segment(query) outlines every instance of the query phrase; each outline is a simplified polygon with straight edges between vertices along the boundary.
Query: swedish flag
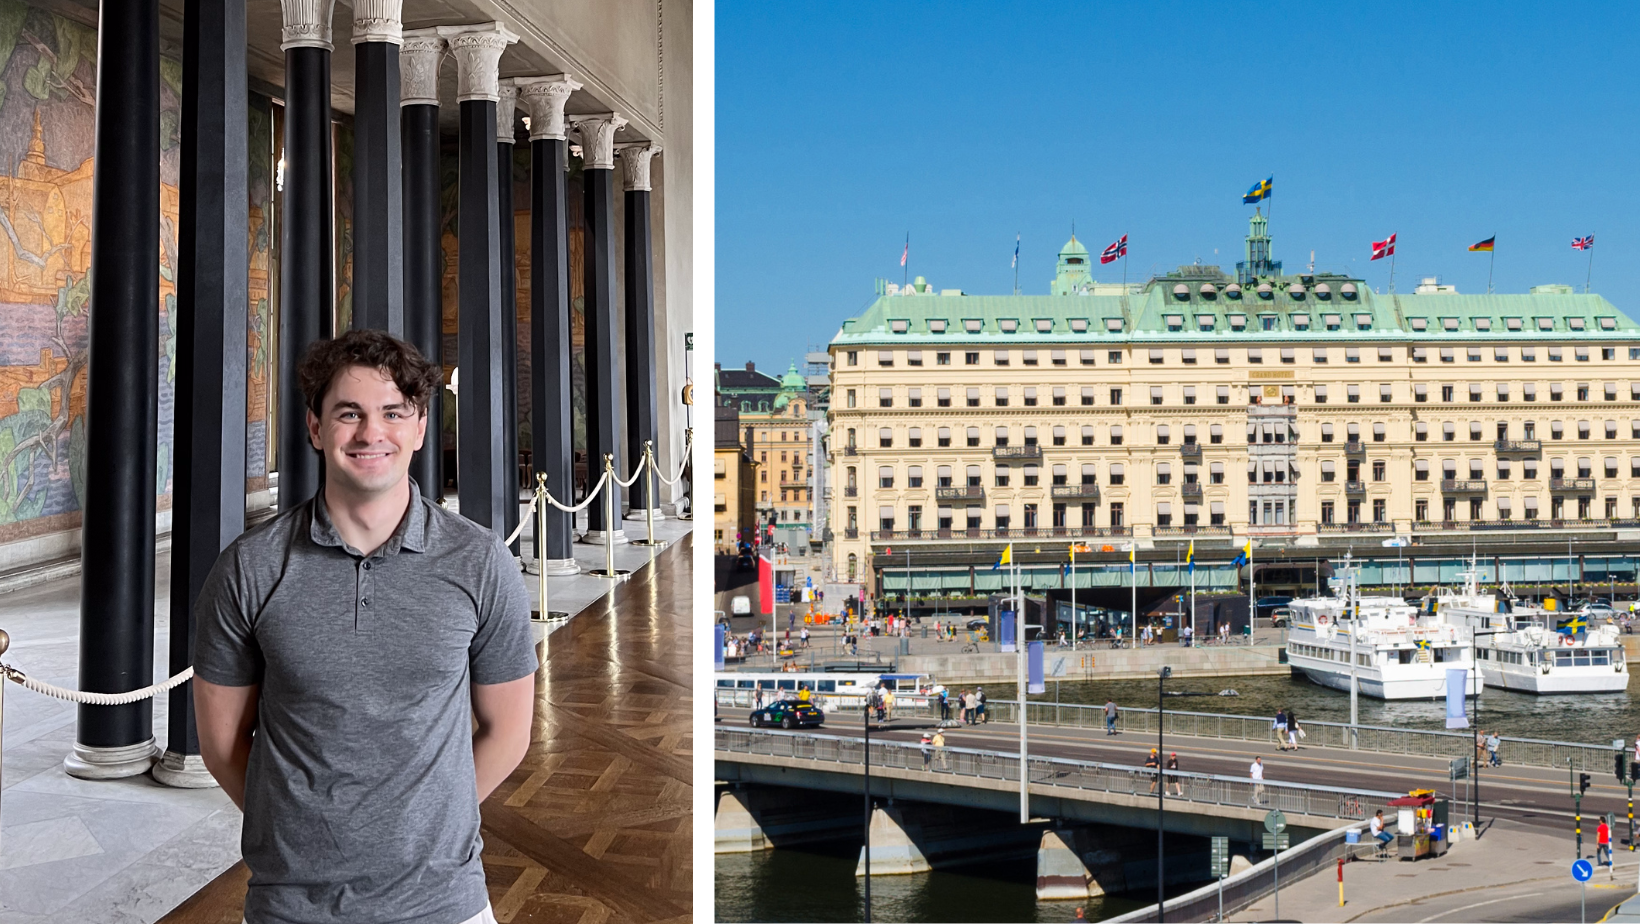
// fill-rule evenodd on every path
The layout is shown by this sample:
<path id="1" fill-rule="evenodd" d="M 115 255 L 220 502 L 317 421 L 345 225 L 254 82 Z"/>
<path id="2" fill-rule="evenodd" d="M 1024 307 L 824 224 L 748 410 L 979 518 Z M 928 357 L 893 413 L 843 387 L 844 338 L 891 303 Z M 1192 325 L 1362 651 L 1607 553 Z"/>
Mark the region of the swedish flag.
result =
<path id="1" fill-rule="evenodd" d="M 1420 638 L 1415 641 L 1416 647 L 1420 649 L 1426 649 L 1430 648 L 1430 643 L 1428 639 Z"/>
<path id="2" fill-rule="evenodd" d="M 1262 181 L 1256 182 L 1243 197 L 1244 204 L 1252 204 L 1271 197 L 1272 193 L 1273 176 Z"/>
<path id="3" fill-rule="evenodd" d="M 1188 572 L 1192 575 L 1194 571 L 1193 550 L 1193 539 L 1192 539 L 1187 550 L 1185 561 L 1188 567 Z"/>
<path id="4" fill-rule="evenodd" d="M 1136 574 L 1136 543 L 1130 542 L 1129 547 L 1130 573 Z"/>
<path id="5" fill-rule="evenodd" d="M 1581 614 L 1573 613 L 1568 618 L 1557 622 L 1556 627 L 1558 634 L 1571 635 L 1587 631 L 1588 623 L 1586 617 Z"/>
<path id="6" fill-rule="evenodd" d="M 1012 544 L 1009 543 L 1004 550 L 999 560 L 991 570 L 998 570 L 1001 566 L 1006 565 L 1011 563 L 1011 558 Z"/>
<path id="7" fill-rule="evenodd" d="M 1239 567 L 1249 564 L 1251 557 L 1251 540 L 1249 539 L 1243 549 L 1238 554 L 1232 563 L 1233 567 Z"/>

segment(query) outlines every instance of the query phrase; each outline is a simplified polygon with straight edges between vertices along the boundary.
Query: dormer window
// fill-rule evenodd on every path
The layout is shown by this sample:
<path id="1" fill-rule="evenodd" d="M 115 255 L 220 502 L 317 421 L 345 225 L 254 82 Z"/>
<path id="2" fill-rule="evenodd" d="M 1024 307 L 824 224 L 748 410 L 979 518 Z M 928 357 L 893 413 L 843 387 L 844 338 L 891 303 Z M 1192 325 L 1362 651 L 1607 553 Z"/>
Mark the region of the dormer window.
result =
<path id="1" fill-rule="evenodd" d="M 1310 325 L 1310 316 L 1307 314 L 1291 314 L 1290 319 L 1294 330 L 1307 331 Z"/>
<path id="2" fill-rule="evenodd" d="M 1597 319 L 1601 330 L 1615 330 L 1616 326 L 1616 319 L 1613 317 L 1602 317 Z"/>
<path id="3" fill-rule="evenodd" d="M 1459 318 L 1448 317 L 1442 319 L 1443 330 L 1456 332 L 1459 328 Z"/>
<path id="4" fill-rule="evenodd" d="M 1017 332 L 1018 326 L 1018 319 L 1006 318 L 998 320 L 999 330 L 1004 333 L 1011 334 Z"/>
<path id="5" fill-rule="evenodd" d="M 1086 333 L 1088 329 L 1088 319 L 1084 318 L 1072 318 L 1069 322 L 1072 331 L 1076 333 Z"/>
<path id="6" fill-rule="evenodd" d="M 1105 319 L 1105 323 L 1107 331 L 1114 332 L 1122 332 L 1124 328 L 1124 323 L 1123 318 L 1109 318 Z"/>
<path id="7" fill-rule="evenodd" d="M 942 334 L 946 332 L 947 323 L 946 319 L 929 319 L 927 323 L 930 332 L 936 334 Z"/>
<path id="8" fill-rule="evenodd" d="M 1326 330 L 1331 331 L 1338 331 L 1341 326 L 1341 315 L 1335 314 L 1327 314 L 1323 316 L 1323 322 Z"/>
<path id="9" fill-rule="evenodd" d="M 1038 333 L 1049 333 L 1053 330 L 1054 323 L 1053 319 L 1043 318 L 1035 319 L 1035 328 Z"/>
<path id="10" fill-rule="evenodd" d="M 1077 265 L 1084 264 L 1085 262 L 1084 258 L 1078 257 L 1069 257 L 1064 261 L 1069 265 Z"/>
<path id="11" fill-rule="evenodd" d="M 1570 317 L 1566 319 L 1569 329 L 1576 331 L 1582 331 L 1586 329 L 1586 323 L 1584 318 L 1578 317 Z"/>
<path id="12" fill-rule="evenodd" d="M 1205 332 L 1210 332 L 1214 330 L 1215 324 L 1215 317 L 1211 314 L 1197 315 L 1197 321 L 1199 330 Z"/>
<path id="13" fill-rule="evenodd" d="M 1411 330 L 1415 331 L 1422 332 L 1427 330 L 1427 318 L 1423 317 L 1413 317 L 1408 319 Z"/>
<path id="14" fill-rule="evenodd" d="M 1473 318 L 1472 323 L 1475 330 L 1484 332 L 1491 330 L 1491 318 Z"/>
<path id="15" fill-rule="evenodd" d="M 964 319 L 964 328 L 967 333 L 980 333 L 983 327 L 983 319 Z"/>
<path id="16" fill-rule="evenodd" d="M 1513 332 L 1519 332 L 1522 328 L 1522 319 L 1517 317 L 1505 318 L 1506 329 Z"/>
<path id="17" fill-rule="evenodd" d="M 1363 313 L 1361 314 L 1355 314 L 1354 319 L 1358 330 L 1370 330 L 1372 327 L 1372 315 Z"/>
<path id="18" fill-rule="evenodd" d="M 1536 318 L 1538 329 L 1541 331 L 1552 331 L 1554 328 L 1553 318 L 1543 317 Z"/>
<path id="19" fill-rule="evenodd" d="M 1239 331 L 1244 329 L 1246 325 L 1246 315 L 1240 314 L 1234 314 L 1226 316 L 1232 329 Z"/>
<path id="20" fill-rule="evenodd" d="M 1164 320 L 1166 327 L 1169 332 L 1178 332 L 1182 330 L 1183 315 L 1165 315 Z"/>
<path id="21" fill-rule="evenodd" d="M 908 319 L 892 319 L 890 322 L 891 331 L 896 334 L 903 334 L 908 331 L 909 323 Z"/>

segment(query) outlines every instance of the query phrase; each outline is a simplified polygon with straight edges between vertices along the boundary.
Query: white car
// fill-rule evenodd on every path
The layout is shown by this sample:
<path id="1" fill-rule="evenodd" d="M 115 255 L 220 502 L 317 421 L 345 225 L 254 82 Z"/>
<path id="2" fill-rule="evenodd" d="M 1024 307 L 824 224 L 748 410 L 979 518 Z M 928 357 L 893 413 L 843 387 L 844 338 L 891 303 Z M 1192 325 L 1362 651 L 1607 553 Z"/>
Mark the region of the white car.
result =
<path id="1" fill-rule="evenodd" d="M 731 614 L 736 616 L 751 615 L 751 604 L 748 596 L 743 595 L 739 595 L 732 598 L 731 603 Z"/>

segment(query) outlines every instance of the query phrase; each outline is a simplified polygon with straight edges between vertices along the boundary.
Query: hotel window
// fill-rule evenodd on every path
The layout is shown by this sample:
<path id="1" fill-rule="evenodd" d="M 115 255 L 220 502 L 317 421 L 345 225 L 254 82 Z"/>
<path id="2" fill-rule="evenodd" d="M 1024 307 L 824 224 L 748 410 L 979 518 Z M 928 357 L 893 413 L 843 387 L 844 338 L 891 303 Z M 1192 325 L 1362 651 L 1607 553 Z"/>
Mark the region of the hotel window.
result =
<path id="1" fill-rule="evenodd" d="M 1221 364 L 1228 364 L 1230 360 L 1230 352 L 1228 348 L 1215 348 L 1214 354 L 1216 363 Z"/>
<path id="2" fill-rule="evenodd" d="M 1378 350 L 1378 362 L 1392 362 L 1392 349 L 1387 347 L 1380 347 Z"/>
<path id="3" fill-rule="evenodd" d="M 1509 355 L 1508 348 L 1504 347 L 1498 347 L 1494 349 L 1494 360 L 1497 362 L 1503 362 L 1505 363 L 1509 361 Z"/>
<path id="4" fill-rule="evenodd" d="M 1066 443 L 1066 428 L 1062 425 L 1057 425 L 1053 427 L 1052 434 L 1053 445 L 1058 446 L 1064 446 Z"/>
<path id="5" fill-rule="evenodd" d="M 1038 365 L 1037 351 L 1033 350 L 1022 350 L 1022 365 L 1034 366 Z"/>
<path id="6" fill-rule="evenodd" d="M 1230 391 L 1229 386 L 1221 385 L 1216 387 L 1216 393 L 1217 403 L 1221 405 L 1225 405 L 1229 403 Z"/>
<path id="7" fill-rule="evenodd" d="M 1614 456 L 1606 456 L 1604 460 L 1605 477 L 1610 478 L 1616 478 L 1618 474 L 1618 459 Z"/>
<path id="8" fill-rule="evenodd" d="M 1004 333 L 1014 334 L 1018 329 L 1018 320 L 1011 318 L 999 319 L 998 324 L 1000 330 Z"/>
<path id="9" fill-rule="evenodd" d="M 951 407 L 951 391 L 949 387 L 938 387 L 936 393 L 937 406 L 942 407 Z"/>
<path id="10" fill-rule="evenodd" d="M 1320 404 L 1326 404 L 1328 399 L 1328 387 L 1322 384 L 1314 385 L 1314 393 L 1315 403 Z"/>
<path id="11" fill-rule="evenodd" d="M 965 365 L 974 366 L 978 365 L 980 353 L 976 351 L 971 351 L 969 352 L 965 352 Z"/>
<path id="12" fill-rule="evenodd" d="M 1447 331 L 1457 331 L 1459 328 L 1459 319 L 1454 317 L 1441 318 L 1443 329 Z"/>
<path id="13" fill-rule="evenodd" d="M 1037 389 L 1034 387 L 1025 387 L 1023 394 L 1023 402 L 1025 406 L 1037 406 Z"/>
<path id="14" fill-rule="evenodd" d="M 929 332 L 937 334 L 942 334 L 946 332 L 947 324 L 947 320 L 943 318 L 932 318 L 927 321 Z"/>
<path id="15" fill-rule="evenodd" d="M 1363 313 L 1354 315 L 1355 322 L 1358 330 L 1370 330 L 1372 326 L 1372 315 Z"/>
<path id="16" fill-rule="evenodd" d="M 1005 531 L 1009 528 L 1010 520 L 1010 509 L 1008 504 L 999 504 L 994 509 L 994 517 L 995 529 L 999 531 Z"/>
<path id="17" fill-rule="evenodd" d="M 1074 318 L 1069 321 L 1072 331 L 1076 333 L 1084 333 L 1087 331 L 1089 322 L 1087 318 Z"/>
<path id="18" fill-rule="evenodd" d="M 1280 352 L 1281 362 L 1285 364 L 1291 364 L 1295 362 L 1295 350 L 1292 348 L 1282 348 Z"/>
<path id="19" fill-rule="evenodd" d="M 1328 421 L 1321 424 L 1321 440 L 1324 444 L 1333 442 L 1334 432 L 1334 425 Z"/>
<path id="20" fill-rule="evenodd" d="M 1422 347 L 1414 347 L 1411 351 L 1411 358 L 1414 363 L 1427 363 L 1427 349 Z"/>
<path id="21" fill-rule="evenodd" d="M 1334 460 L 1326 459 L 1320 461 L 1320 469 L 1321 481 L 1325 483 L 1334 482 L 1336 477 L 1336 464 Z"/>
<path id="22" fill-rule="evenodd" d="M 858 365 L 858 350 L 852 350 L 847 352 L 847 365 L 852 366 Z"/>
<path id="23" fill-rule="evenodd" d="M 1510 461 L 1506 459 L 1499 459 L 1496 466 L 1497 476 L 1498 480 L 1503 481 L 1509 480 L 1511 473 L 1511 468 Z"/>
<path id="24" fill-rule="evenodd" d="M 1324 364 L 1328 362 L 1328 349 L 1321 347 L 1317 347 L 1312 349 L 1312 359 L 1315 364 Z"/>
<path id="25" fill-rule="evenodd" d="M 1110 439 L 1111 445 L 1122 445 L 1123 441 L 1123 434 L 1121 425 L 1113 425 L 1110 429 Z"/>
<path id="26" fill-rule="evenodd" d="M 889 428 L 881 428 L 879 431 L 879 443 L 881 448 L 888 448 L 892 447 L 892 430 Z"/>
<path id="27" fill-rule="evenodd" d="M 1440 348 L 1440 361 L 1444 363 L 1450 363 L 1454 362 L 1455 356 L 1454 349 L 1449 347 L 1444 348 Z"/>
<path id="28" fill-rule="evenodd" d="M 1634 439 L 1640 440 L 1640 419 L 1631 420 L 1631 438 Z"/>
<path id="29" fill-rule="evenodd" d="M 969 487 L 981 487 L 981 467 L 978 465 L 966 465 L 965 472 L 966 485 Z"/>
<path id="30" fill-rule="evenodd" d="M 994 433 L 995 446 L 1000 447 L 1005 447 L 1009 445 L 1009 432 L 1007 426 L 996 426 Z"/>
<path id="31" fill-rule="evenodd" d="M 908 430 L 908 445 L 914 448 L 922 446 L 922 431 L 920 427 L 910 427 Z"/>
<path id="32" fill-rule="evenodd" d="M 1024 467 L 1024 486 L 1037 486 L 1039 483 L 1039 467 L 1035 464 L 1026 464 Z"/>
<path id="33" fill-rule="evenodd" d="M 1093 463 L 1083 463 L 1081 466 L 1081 479 L 1080 484 L 1085 486 L 1097 484 L 1096 467 Z"/>
<path id="34" fill-rule="evenodd" d="M 1553 362 L 1561 362 L 1563 359 L 1562 349 L 1558 347 L 1551 347 L 1547 349 L 1548 357 L 1548 361 Z"/>
<path id="35" fill-rule="evenodd" d="M 1592 469 L 1591 460 L 1587 457 L 1581 457 L 1577 459 L 1578 473 L 1578 478 L 1588 478 L 1592 476 Z"/>
<path id="36" fill-rule="evenodd" d="M 980 400 L 980 389 L 977 387 L 968 387 L 966 390 L 966 406 L 971 407 L 978 407 Z"/>
<path id="37" fill-rule="evenodd" d="M 1094 428 L 1090 425 L 1085 425 L 1081 427 L 1081 439 L 1082 445 L 1087 446 L 1094 445 Z"/>
<path id="38" fill-rule="evenodd" d="M 1091 349 L 1083 349 L 1079 351 L 1079 364 L 1090 366 L 1095 365 L 1095 355 L 1096 351 Z"/>
<path id="39" fill-rule="evenodd" d="M 1505 403 L 1509 401 L 1509 384 L 1501 382 L 1497 384 L 1497 400 L 1501 403 Z"/>
<path id="40" fill-rule="evenodd" d="M 1333 314 L 1327 314 L 1322 317 L 1324 325 L 1328 331 L 1338 331 L 1341 326 L 1341 315 Z"/>
<path id="41" fill-rule="evenodd" d="M 1574 351 L 1575 360 L 1579 362 L 1587 362 L 1590 357 L 1590 353 L 1589 348 L 1583 347 L 1576 347 Z"/>
<path id="42" fill-rule="evenodd" d="M 1609 440 L 1616 440 L 1618 433 L 1617 421 L 1609 420 L 1604 423 L 1605 438 Z"/>
<path id="43" fill-rule="evenodd" d="M 1348 442 L 1359 442 L 1360 438 L 1360 431 L 1358 423 L 1351 422 L 1346 425 L 1346 434 Z"/>
<path id="44" fill-rule="evenodd" d="M 1249 363 L 1262 364 L 1262 349 L 1251 348 L 1247 350 L 1247 360 Z"/>
<path id="45" fill-rule="evenodd" d="M 1210 463 L 1209 472 L 1210 483 L 1215 484 L 1224 484 L 1224 462 L 1215 461 Z"/>
<path id="46" fill-rule="evenodd" d="M 1181 349 L 1181 359 L 1184 364 L 1196 364 L 1196 351 L 1193 349 Z"/>
<path id="47" fill-rule="evenodd" d="M 1384 442 L 1386 439 L 1386 425 L 1381 422 L 1376 422 L 1372 424 L 1373 434 L 1373 442 Z"/>
<path id="48" fill-rule="evenodd" d="M 1563 424 L 1560 420 L 1555 420 L 1550 423 L 1551 440 L 1559 440 L 1563 439 Z"/>
<path id="49" fill-rule="evenodd" d="M 1471 441 L 1480 441 L 1482 437 L 1482 426 L 1480 422 L 1472 420 L 1469 424 L 1469 436 Z"/>
<path id="50" fill-rule="evenodd" d="M 1203 332 L 1210 332 L 1214 329 L 1215 323 L 1215 319 L 1213 315 L 1197 315 L 1198 329 Z"/>
<path id="51" fill-rule="evenodd" d="M 1605 401 L 1617 401 L 1617 387 L 1616 383 L 1604 383 L 1604 389 Z"/>
<path id="52" fill-rule="evenodd" d="M 1183 315 L 1165 315 L 1164 322 L 1169 332 L 1178 332 L 1182 330 L 1183 319 Z"/>
<path id="53" fill-rule="evenodd" d="M 1277 324 L 1278 318 L 1274 315 L 1260 315 L 1261 329 L 1265 331 L 1273 331 L 1277 329 Z"/>
<path id="54" fill-rule="evenodd" d="M 1009 487 L 1011 470 L 1007 463 L 997 463 L 994 469 L 994 485 L 997 487 Z"/>
<path id="55" fill-rule="evenodd" d="M 1066 405 L 1066 388 L 1063 386 L 1054 386 L 1052 390 L 1052 404 L 1055 406 L 1062 406 Z"/>
<path id="56" fill-rule="evenodd" d="M 917 465 L 908 466 L 908 474 L 907 483 L 909 488 L 919 488 L 923 486 L 923 478 L 922 467 Z"/>
<path id="57" fill-rule="evenodd" d="M 895 520 L 894 513 L 894 507 L 890 506 L 883 506 L 879 508 L 880 529 L 884 532 L 893 532 Z"/>
<path id="58" fill-rule="evenodd" d="M 1427 318 L 1421 317 L 1414 317 L 1408 319 L 1412 330 L 1421 332 L 1427 330 Z"/>
<path id="59" fill-rule="evenodd" d="M 891 388 L 879 388 L 879 407 L 893 407 L 893 392 Z"/>
<path id="60" fill-rule="evenodd" d="M 1163 404 L 1163 388 L 1160 386 L 1152 386 L 1150 390 L 1150 403 L 1154 406 Z"/>
<path id="61" fill-rule="evenodd" d="M 1109 504 L 1109 525 L 1113 528 L 1123 528 L 1125 523 L 1124 510 L 1124 504 L 1120 502 Z"/>
<path id="62" fill-rule="evenodd" d="M 1094 389 L 1089 386 L 1083 386 L 1080 390 L 1080 397 L 1082 406 L 1092 406 L 1094 403 Z"/>
<path id="63" fill-rule="evenodd" d="M 908 388 L 908 406 L 913 407 L 922 407 L 922 392 L 920 388 Z"/>
<path id="64" fill-rule="evenodd" d="M 892 351 L 885 350 L 879 352 L 879 365 L 885 367 L 889 367 L 893 366 L 893 357 L 894 355 Z"/>
<path id="65" fill-rule="evenodd" d="M 1583 420 L 1578 422 L 1578 438 L 1581 440 L 1586 440 L 1590 438 L 1590 425 L 1589 421 Z"/>
<path id="66" fill-rule="evenodd" d="M 1294 330 L 1307 331 L 1310 325 L 1310 319 L 1308 314 L 1293 314 L 1289 317 Z"/>
<path id="67" fill-rule="evenodd" d="M 1335 521 L 1335 503 L 1332 501 L 1323 501 L 1321 504 L 1321 518 L 1320 523 L 1332 525 Z"/>
<path id="68" fill-rule="evenodd" d="M 1118 406 L 1122 404 L 1122 388 L 1111 388 L 1109 392 L 1110 405 L 1114 406 Z"/>
<path id="69" fill-rule="evenodd" d="M 1418 403 L 1427 403 L 1428 395 L 1427 385 L 1422 383 L 1418 383 L 1414 385 L 1414 400 Z"/>
<path id="70" fill-rule="evenodd" d="M 1167 502 L 1161 502 L 1157 504 L 1157 526 L 1162 527 L 1166 527 L 1171 525 L 1171 504 Z"/>
<path id="71" fill-rule="evenodd" d="M 1563 383 L 1551 383 L 1550 388 L 1550 400 L 1557 403 L 1563 399 Z"/>
<path id="72" fill-rule="evenodd" d="M 1194 405 L 1196 402 L 1196 391 L 1194 386 L 1183 386 L 1183 403 L 1187 405 Z"/>
<path id="73" fill-rule="evenodd" d="M 919 350 L 912 350 L 907 352 L 907 361 L 909 366 L 923 366 L 922 352 Z"/>
<path id="74" fill-rule="evenodd" d="M 1473 403 L 1482 401 L 1481 392 L 1481 386 L 1478 384 L 1469 384 L 1469 401 Z"/>
<path id="75" fill-rule="evenodd" d="M 1428 435 L 1428 423 L 1423 421 L 1419 421 L 1415 423 L 1414 436 L 1415 440 L 1420 442 L 1427 441 Z"/>
<path id="76" fill-rule="evenodd" d="M 967 427 L 965 433 L 966 445 L 969 447 L 979 447 L 980 432 L 978 427 Z"/>
<path id="77" fill-rule="evenodd" d="M 1024 445 L 1029 446 L 1035 446 L 1038 444 L 1037 435 L 1037 430 L 1035 426 L 1026 426 L 1024 429 Z"/>
<path id="78" fill-rule="evenodd" d="M 1350 347 L 1345 349 L 1345 359 L 1346 363 L 1360 363 L 1360 352 L 1359 348 Z"/>
<path id="79" fill-rule="evenodd" d="M 1107 331 L 1117 333 L 1122 332 L 1124 328 L 1124 322 L 1122 318 L 1107 318 L 1105 320 Z"/>
<path id="80" fill-rule="evenodd" d="M 1380 387 L 1380 399 L 1381 403 L 1388 403 L 1392 401 L 1392 386 L 1388 384 L 1382 384 Z"/>
<path id="81" fill-rule="evenodd" d="M 1535 480 L 1537 476 L 1538 461 L 1534 460 L 1528 459 L 1522 461 L 1522 477 L 1526 480 Z"/>
<path id="82" fill-rule="evenodd" d="M 1115 365 L 1123 363 L 1123 351 L 1117 350 L 1112 350 L 1107 352 L 1107 364 Z"/>
<path id="83" fill-rule="evenodd" d="M 1233 314 L 1226 317 L 1232 329 L 1236 331 L 1240 331 L 1245 329 L 1246 321 L 1246 315 Z"/>
<path id="84" fill-rule="evenodd" d="M 1414 460 L 1414 477 L 1416 481 L 1427 481 L 1429 474 L 1429 461 L 1425 459 Z"/>
<path id="85" fill-rule="evenodd" d="M 1387 512 L 1387 501 L 1383 499 L 1373 499 L 1373 522 L 1378 523 L 1385 523 Z"/>
<path id="86" fill-rule="evenodd" d="M 1055 349 L 1050 351 L 1050 356 L 1052 365 L 1059 366 L 1065 366 L 1068 364 L 1066 351 L 1062 349 Z"/>
<path id="87" fill-rule="evenodd" d="M 1160 424 L 1156 426 L 1156 439 L 1157 445 L 1168 445 L 1170 441 L 1170 427 L 1165 424 Z"/>
<path id="88" fill-rule="evenodd" d="M 846 392 L 846 405 L 848 408 L 852 408 L 856 407 L 856 389 L 848 389 Z"/>
<path id="89" fill-rule="evenodd" d="M 1348 403 L 1359 403 L 1360 397 L 1360 386 L 1355 384 L 1350 384 L 1346 386 L 1346 399 Z"/>
<path id="90" fill-rule="evenodd" d="M 1111 463 L 1109 467 L 1108 477 L 1110 485 L 1117 486 L 1125 484 L 1125 468 L 1123 463 Z"/>
<path id="91" fill-rule="evenodd" d="M 1527 402 L 1535 402 L 1536 394 L 1535 383 L 1523 383 L 1521 387 L 1523 400 Z"/>
<path id="92" fill-rule="evenodd" d="M 881 466 L 879 469 L 879 487 L 884 488 L 892 488 L 894 485 L 894 472 L 892 466 Z"/>
<path id="93" fill-rule="evenodd" d="M 1482 357 L 1480 348 L 1466 348 L 1466 359 L 1470 362 L 1477 362 L 1481 361 Z"/>
<path id="94" fill-rule="evenodd" d="M 994 364 L 997 366 L 1008 366 L 1010 361 L 1008 350 L 994 350 Z"/>
<path id="95" fill-rule="evenodd" d="M 1443 441 L 1454 441 L 1456 432 L 1455 422 L 1447 421 L 1442 424 Z"/>
<path id="96" fill-rule="evenodd" d="M 1223 440 L 1223 425 L 1215 423 L 1209 426 L 1209 441 L 1213 444 L 1222 444 Z"/>

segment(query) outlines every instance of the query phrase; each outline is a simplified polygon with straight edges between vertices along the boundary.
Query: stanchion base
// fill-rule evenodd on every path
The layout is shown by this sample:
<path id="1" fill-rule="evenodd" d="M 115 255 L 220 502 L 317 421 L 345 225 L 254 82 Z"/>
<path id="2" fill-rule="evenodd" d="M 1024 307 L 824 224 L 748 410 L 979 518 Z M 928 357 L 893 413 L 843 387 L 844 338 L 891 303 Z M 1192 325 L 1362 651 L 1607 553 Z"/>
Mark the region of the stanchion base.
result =
<path id="1" fill-rule="evenodd" d="M 582 543 L 596 545 L 606 545 L 607 530 L 589 530 L 580 538 Z M 617 545 L 627 543 L 628 539 L 624 531 L 619 529 L 614 531 L 613 543 Z"/>
<path id="2" fill-rule="evenodd" d="M 572 617 L 570 613 L 562 611 L 548 611 L 544 619 L 539 610 L 532 610 L 531 615 L 531 621 L 544 623 L 565 621 Z"/>
<path id="3" fill-rule="evenodd" d="M 158 757 L 157 745 L 151 737 L 137 744 L 117 747 L 94 747 L 75 743 L 73 752 L 64 759 L 64 769 L 69 775 L 80 779 L 95 780 L 117 779 L 141 775 L 148 772 Z"/>
<path id="4" fill-rule="evenodd" d="M 580 573 L 581 567 L 574 558 L 567 559 L 545 559 L 545 573 L 549 576 L 566 576 Z M 539 563 L 533 559 L 525 562 L 525 574 L 540 575 Z"/>
<path id="5" fill-rule="evenodd" d="M 215 788 L 220 785 L 207 769 L 201 756 L 196 754 L 183 754 L 168 750 L 152 768 L 152 775 L 157 782 L 174 788 L 195 789 Z"/>
<path id="6" fill-rule="evenodd" d="M 596 577 L 615 580 L 623 580 L 630 576 L 632 572 L 628 570 L 620 570 L 610 571 L 603 569 L 596 569 L 585 572 L 587 574 Z"/>
<path id="7" fill-rule="evenodd" d="M 654 540 L 645 540 L 633 540 L 629 543 L 635 546 L 658 547 L 665 547 L 668 543 L 667 541 L 658 539 Z"/>
<path id="8" fill-rule="evenodd" d="M 679 514 L 674 516 L 674 519 L 684 521 L 689 521 L 693 519 L 691 514 L 687 513 Z"/>
<path id="9" fill-rule="evenodd" d="M 648 516 L 646 508 L 635 508 L 630 508 L 625 518 L 625 522 L 645 522 Z M 667 519 L 666 515 L 662 512 L 660 508 L 655 508 L 653 516 L 654 520 L 659 521 Z"/>

